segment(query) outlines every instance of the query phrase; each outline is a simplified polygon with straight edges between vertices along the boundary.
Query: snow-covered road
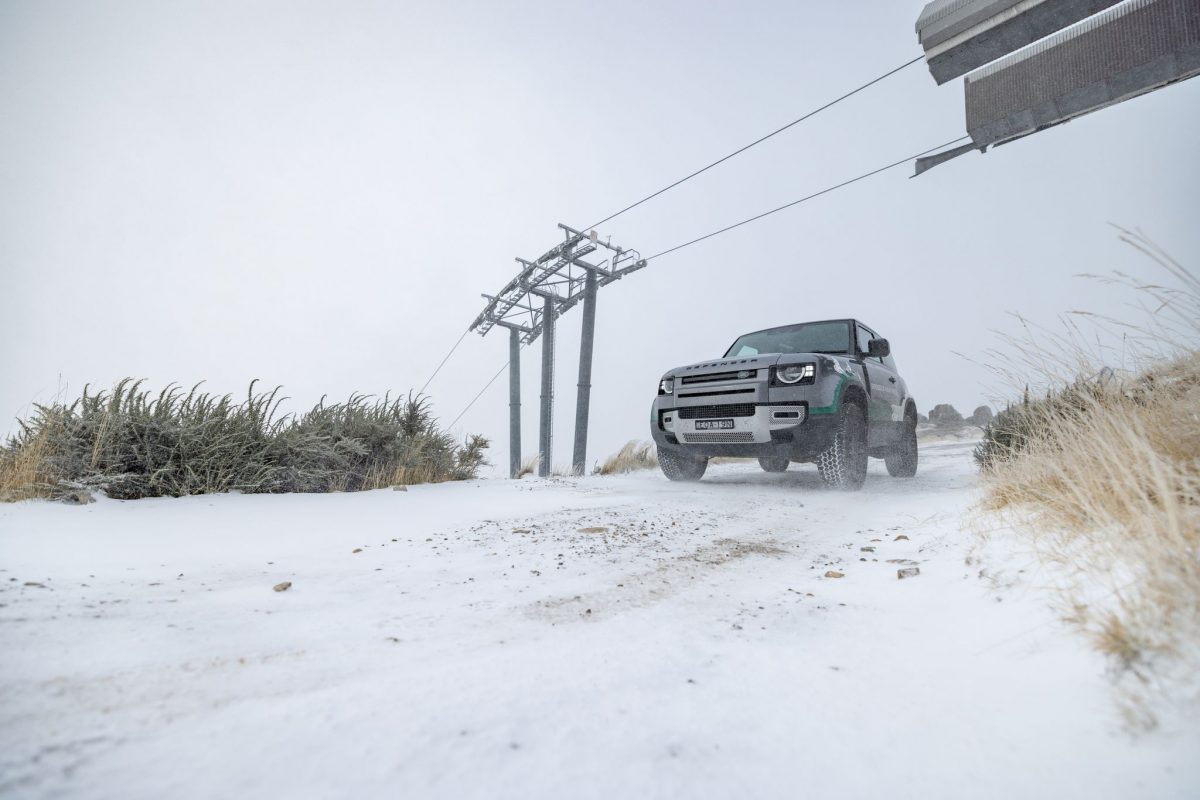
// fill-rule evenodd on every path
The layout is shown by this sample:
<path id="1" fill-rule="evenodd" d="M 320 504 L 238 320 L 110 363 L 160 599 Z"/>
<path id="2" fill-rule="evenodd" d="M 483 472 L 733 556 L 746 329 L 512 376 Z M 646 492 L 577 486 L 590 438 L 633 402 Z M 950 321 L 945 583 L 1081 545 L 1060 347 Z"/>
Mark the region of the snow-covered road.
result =
<path id="1" fill-rule="evenodd" d="M 714 467 L 698 485 L 671 484 L 656 473 L 576 480 L 483 481 L 346 495 L 197 497 L 71 506 L 25 502 L 0 509 L 0 795 L 18 797 L 140 798 L 513 797 L 1196 797 L 1200 792 L 1200 731 L 1193 727 L 1134 738 L 1124 732 L 1098 657 L 1054 620 L 1032 565 L 1012 551 L 1003 564 L 967 563 L 974 539 L 965 515 L 975 498 L 969 442 L 923 445 L 921 474 L 911 482 L 894 481 L 874 462 L 864 492 L 848 495 L 824 491 L 812 466 L 773 476 L 743 464 Z M 897 569 L 918 565 L 920 576 L 899 581 Z"/>

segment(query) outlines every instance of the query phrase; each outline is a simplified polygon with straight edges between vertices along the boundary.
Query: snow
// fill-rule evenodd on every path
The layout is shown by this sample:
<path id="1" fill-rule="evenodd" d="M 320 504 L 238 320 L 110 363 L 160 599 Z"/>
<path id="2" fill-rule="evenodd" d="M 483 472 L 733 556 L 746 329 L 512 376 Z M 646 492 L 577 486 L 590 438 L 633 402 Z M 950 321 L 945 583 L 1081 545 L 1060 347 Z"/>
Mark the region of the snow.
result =
<path id="1" fill-rule="evenodd" d="M 473 482 L 344 495 L 218 496 L 98 503 L 80 508 L 32 501 L 0 509 L 0 796 L 82 798 L 343 797 L 997 797 L 1195 797 L 1200 791 L 1200 728 L 1187 720 L 1137 737 L 1124 729 L 1101 658 L 1055 619 L 1032 565 L 1012 543 L 999 566 L 1021 579 L 997 587 L 973 562 L 975 481 L 969 442 L 923 443 L 921 473 L 912 481 L 894 481 L 874 461 L 864 492 L 848 495 L 823 490 L 812 466 L 770 476 L 751 464 L 713 466 L 701 484 L 671 484 L 655 471 L 603 478 Z M 920 576 L 898 581 L 897 568 L 918 564 Z"/>

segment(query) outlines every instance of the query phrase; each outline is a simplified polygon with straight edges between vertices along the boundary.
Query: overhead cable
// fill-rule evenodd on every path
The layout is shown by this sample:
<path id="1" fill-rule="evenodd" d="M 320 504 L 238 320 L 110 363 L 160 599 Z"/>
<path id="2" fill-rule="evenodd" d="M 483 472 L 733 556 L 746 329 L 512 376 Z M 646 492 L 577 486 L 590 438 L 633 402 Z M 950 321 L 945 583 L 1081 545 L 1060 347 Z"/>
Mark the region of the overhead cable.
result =
<path id="1" fill-rule="evenodd" d="M 470 331 L 469 327 L 458 339 L 427 380 L 417 395 L 423 395 L 425 390 L 440 371 L 462 342 Z"/>
<path id="2" fill-rule="evenodd" d="M 447 431 L 451 428 L 462 418 L 504 371 L 509 365 L 510 361 L 506 361 L 501 367 L 474 397 L 460 413 L 446 426 Z"/>
<path id="3" fill-rule="evenodd" d="M 593 224 L 581 229 L 587 232 L 688 181 L 783 132 L 847 99 L 881 81 L 924 59 L 923 55 L 915 58 L 888 71 L 817 108 L 810 111 L 779 128 L 765 135 L 672 183 L 652 193 Z"/>
<path id="4" fill-rule="evenodd" d="M 785 204 L 662 251 L 646 258 L 647 262 L 657 258 L 756 221 L 828 193 L 907 163 L 919 157 L 957 143 L 969 137 L 964 136 L 954 140 L 893 162 Z"/>

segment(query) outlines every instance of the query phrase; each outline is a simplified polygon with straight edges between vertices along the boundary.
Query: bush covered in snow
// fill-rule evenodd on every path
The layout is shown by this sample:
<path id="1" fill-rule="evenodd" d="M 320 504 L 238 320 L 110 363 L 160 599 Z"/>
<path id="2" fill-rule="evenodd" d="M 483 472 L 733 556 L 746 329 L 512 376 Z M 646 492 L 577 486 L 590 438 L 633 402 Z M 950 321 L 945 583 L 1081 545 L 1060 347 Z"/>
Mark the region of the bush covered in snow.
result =
<path id="1" fill-rule="evenodd" d="M 233 491 L 263 493 L 352 491 L 396 485 L 472 478 L 483 464 L 487 440 L 473 435 L 461 444 L 439 427 L 426 398 L 376 399 L 354 394 L 347 402 L 327 405 L 323 401 L 303 415 L 279 415 L 279 390 L 255 393 L 253 382 L 244 401 L 171 386 L 156 394 L 141 389 L 141 383 L 125 379 L 108 392 L 90 394 L 86 389 L 76 401 L 35 407 L 33 418 L 20 422 L 20 432 L 0 449 L 0 499 L 55 496 L 83 487 L 100 489 L 121 499 Z"/>

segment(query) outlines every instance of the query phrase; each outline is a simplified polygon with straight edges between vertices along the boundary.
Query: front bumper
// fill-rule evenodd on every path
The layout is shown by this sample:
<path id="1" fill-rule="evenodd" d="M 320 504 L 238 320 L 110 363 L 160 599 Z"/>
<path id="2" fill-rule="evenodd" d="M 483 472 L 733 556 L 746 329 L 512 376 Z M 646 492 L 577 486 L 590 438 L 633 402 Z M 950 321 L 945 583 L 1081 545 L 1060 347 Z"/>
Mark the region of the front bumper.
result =
<path id="1" fill-rule="evenodd" d="M 805 422 L 808 414 L 807 403 L 783 405 L 755 405 L 750 416 L 724 416 L 720 410 L 715 412 L 683 407 L 660 411 L 660 425 L 665 433 L 673 434 L 680 444 L 762 444 L 771 442 L 773 433 L 790 431 L 799 427 Z M 714 423 L 718 420 L 733 427 L 715 428 Z"/>
<path id="2" fill-rule="evenodd" d="M 843 375 L 828 373 L 820 365 L 815 382 L 784 386 L 770 383 L 775 357 L 724 361 L 677 370 L 673 393 L 657 395 L 651 411 L 651 434 L 658 446 L 688 456 L 782 457 L 795 461 L 810 461 L 830 446 L 836 431 L 836 408 Z M 712 422 L 725 419 L 726 428 L 713 427 Z"/>
<path id="3" fill-rule="evenodd" d="M 822 452 L 832 445 L 837 426 L 837 416 L 830 414 L 810 415 L 807 403 L 757 405 L 752 416 L 733 417 L 735 427 L 731 430 L 698 430 L 696 424 L 712 417 L 680 418 L 681 408 L 662 408 L 656 403 L 650 432 L 657 446 L 676 452 L 686 457 L 719 456 L 761 458 L 784 458 L 797 462 L 813 461 Z M 780 418 L 777 414 L 782 413 L 798 413 L 798 418 Z"/>

